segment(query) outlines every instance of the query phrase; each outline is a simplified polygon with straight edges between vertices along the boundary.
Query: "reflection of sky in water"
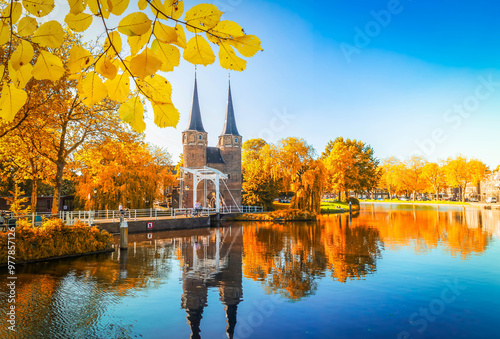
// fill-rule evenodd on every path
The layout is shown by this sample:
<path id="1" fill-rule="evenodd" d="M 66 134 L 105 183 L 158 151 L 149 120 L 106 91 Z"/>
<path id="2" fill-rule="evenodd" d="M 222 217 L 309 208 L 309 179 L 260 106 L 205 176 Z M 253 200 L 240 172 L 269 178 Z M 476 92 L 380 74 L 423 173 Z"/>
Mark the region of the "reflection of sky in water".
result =
<path id="1" fill-rule="evenodd" d="M 479 338 L 496 337 L 495 325 L 500 319 L 500 276 L 498 262 L 500 255 L 500 211 L 484 210 L 467 210 L 454 206 L 441 207 L 401 205 L 367 205 L 350 223 L 347 216 L 323 215 L 317 223 L 243 223 L 219 228 L 131 235 L 129 251 L 48 263 L 40 263 L 17 268 L 17 338 L 53 337 L 90 338 L 124 338 L 140 336 L 144 338 L 212 338 L 275 338 L 279 337 L 302 338 L 392 338 L 409 333 L 411 337 L 462 338 Z M 438 314 L 427 314 L 429 320 L 419 312 L 438 308 L 443 290 L 448 289 L 448 297 L 455 282 L 460 288 L 452 303 L 444 303 Z M 0 308 L 4 313 L 7 308 L 6 292 L 3 287 L 0 291 Z M 9 337 L 6 326 L 1 326 L 0 337 Z M 6 281 L 5 271 L 1 271 L 2 281 Z M 427 328 L 420 334 L 424 321 Z"/>

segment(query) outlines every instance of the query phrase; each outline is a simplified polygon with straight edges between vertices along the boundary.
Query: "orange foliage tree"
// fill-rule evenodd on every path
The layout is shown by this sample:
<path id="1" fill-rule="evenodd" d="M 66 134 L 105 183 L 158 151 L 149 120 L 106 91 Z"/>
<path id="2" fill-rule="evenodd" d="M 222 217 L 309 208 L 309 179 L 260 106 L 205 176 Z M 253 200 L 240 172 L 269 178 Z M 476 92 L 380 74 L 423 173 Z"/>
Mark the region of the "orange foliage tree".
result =
<path id="1" fill-rule="evenodd" d="M 162 149 L 155 148 L 143 142 L 140 138 L 130 137 L 119 140 L 108 139 L 101 143 L 95 143 L 80 151 L 76 156 L 76 162 L 79 166 L 74 169 L 82 174 L 78 179 L 77 194 L 80 200 L 86 201 L 86 209 L 94 206 L 86 197 L 94 195 L 93 191 L 97 188 L 97 207 L 101 209 L 117 209 L 120 203 L 133 208 L 151 208 L 154 202 L 163 199 L 164 190 L 167 186 L 176 184 L 175 176 L 172 174 L 171 157 L 169 153 Z"/>

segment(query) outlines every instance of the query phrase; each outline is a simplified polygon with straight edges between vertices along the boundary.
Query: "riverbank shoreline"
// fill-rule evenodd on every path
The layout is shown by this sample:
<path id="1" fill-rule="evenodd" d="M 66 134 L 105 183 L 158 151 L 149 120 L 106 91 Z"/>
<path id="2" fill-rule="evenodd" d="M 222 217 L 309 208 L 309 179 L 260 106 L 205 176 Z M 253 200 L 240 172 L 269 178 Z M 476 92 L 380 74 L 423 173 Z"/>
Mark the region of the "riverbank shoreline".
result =
<path id="1" fill-rule="evenodd" d="M 18 265 L 23 265 L 42 262 L 47 262 L 64 259 L 74 258 L 98 254 L 110 253 L 115 251 L 115 247 L 112 247 L 107 249 L 98 251 L 87 252 L 81 253 L 77 253 L 59 256 L 43 258 L 36 259 L 24 261 L 16 261 L 15 264 Z M 8 266 L 8 263 L 1 263 L 0 268 L 4 268 Z"/>
<path id="2" fill-rule="evenodd" d="M 485 209 L 489 210 L 493 209 L 500 210 L 500 204 L 473 203 L 457 203 L 453 204 L 445 203 L 437 203 L 431 202 L 433 203 L 414 201 L 416 202 L 410 201 L 393 201 L 395 202 L 384 201 L 378 202 L 374 201 L 366 202 L 360 201 L 360 205 L 371 205 L 369 204 L 382 205 L 386 204 L 393 205 L 409 205 L 432 206 L 446 206 L 450 207 L 451 206 L 471 208 Z"/>

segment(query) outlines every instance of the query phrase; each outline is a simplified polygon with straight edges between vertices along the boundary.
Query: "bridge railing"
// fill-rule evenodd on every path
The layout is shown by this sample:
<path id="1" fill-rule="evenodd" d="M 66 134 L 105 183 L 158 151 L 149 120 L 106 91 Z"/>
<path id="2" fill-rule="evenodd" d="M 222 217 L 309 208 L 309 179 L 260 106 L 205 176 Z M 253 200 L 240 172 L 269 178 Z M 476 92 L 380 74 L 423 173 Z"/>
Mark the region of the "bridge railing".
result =
<path id="1" fill-rule="evenodd" d="M 120 211 L 119 210 L 69 211 L 60 211 L 56 214 L 40 212 L 34 213 L 28 215 L 6 216 L 4 225 L 14 225 L 18 219 L 25 219 L 33 225 L 38 226 L 45 221 L 54 217 L 61 219 L 71 226 L 73 223 L 78 220 L 90 225 L 96 222 L 119 222 L 122 215 L 127 220 L 131 220 L 136 221 L 142 219 L 152 219 L 157 220 L 158 218 L 169 217 L 175 218 L 180 217 L 208 216 L 217 213 L 215 208 L 204 208 L 197 210 L 190 208 L 151 208 L 149 209 L 128 209 Z M 259 206 L 224 206 L 220 208 L 220 213 L 256 213 L 263 212 L 263 207 Z"/>

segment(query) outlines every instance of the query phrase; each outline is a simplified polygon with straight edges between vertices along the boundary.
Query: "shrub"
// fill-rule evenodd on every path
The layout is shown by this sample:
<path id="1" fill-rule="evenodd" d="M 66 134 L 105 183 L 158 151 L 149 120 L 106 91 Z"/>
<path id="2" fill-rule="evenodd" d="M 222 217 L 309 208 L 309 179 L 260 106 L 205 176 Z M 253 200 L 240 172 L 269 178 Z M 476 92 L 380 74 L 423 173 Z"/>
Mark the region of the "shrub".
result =
<path id="1" fill-rule="evenodd" d="M 67 226 L 59 219 L 52 219 L 45 222 L 39 227 L 32 227 L 28 220 L 22 219 L 18 221 L 15 233 L 15 254 L 14 256 L 16 261 L 25 261 L 55 257 L 67 255 L 88 253 L 108 249 L 112 240 L 112 236 L 107 232 L 94 227 L 78 222 L 71 226 Z M 7 232 L 0 233 L 0 264 L 7 263 L 8 257 L 8 246 Z"/>
<path id="2" fill-rule="evenodd" d="M 279 210 L 271 212 L 260 213 L 248 214 L 243 214 L 234 218 L 234 220 L 253 221 L 274 221 L 278 220 L 289 221 L 295 221 L 312 220 L 316 219 L 316 215 L 312 212 L 295 209 L 289 209 L 285 210 Z"/>

